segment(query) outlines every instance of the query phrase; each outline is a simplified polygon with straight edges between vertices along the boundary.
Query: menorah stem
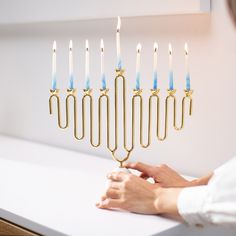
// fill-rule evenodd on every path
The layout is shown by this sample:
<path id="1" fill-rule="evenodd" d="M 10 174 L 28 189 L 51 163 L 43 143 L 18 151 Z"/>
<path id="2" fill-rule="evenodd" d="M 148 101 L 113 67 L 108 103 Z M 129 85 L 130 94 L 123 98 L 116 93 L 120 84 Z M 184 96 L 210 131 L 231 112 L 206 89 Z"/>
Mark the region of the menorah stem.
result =
<path id="1" fill-rule="evenodd" d="M 53 114 L 52 106 L 52 102 L 53 98 L 55 98 L 57 102 L 57 116 L 58 126 L 62 129 L 66 129 L 68 126 L 68 114 L 66 111 L 66 118 L 65 125 L 62 125 L 61 118 L 60 99 L 58 95 L 59 91 L 58 90 L 52 91 L 51 89 L 51 94 L 49 100 L 49 110 L 50 114 Z"/>
<path id="2" fill-rule="evenodd" d="M 182 109 L 181 116 L 181 125 L 178 127 L 176 124 L 176 100 L 174 97 L 174 114 L 173 121 L 173 125 L 176 130 L 181 130 L 183 128 L 184 124 L 185 107 L 185 97 L 183 97 L 182 102 L 182 106 L 181 111 Z"/>
<path id="3" fill-rule="evenodd" d="M 189 100 L 189 114 L 191 117 L 192 111 L 192 99 L 190 95 L 189 96 L 189 92 L 188 90 L 185 96 L 184 96 L 182 100 L 181 115 L 181 123 L 179 127 L 176 124 L 176 109 L 177 111 L 176 104 L 176 100 L 174 96 L 174 116 L 173 121 L 174 121 L 173 125 L 176 130 L 180 130 L 183 129 L 184 125 L 185 113 L 185 104 L 187 97 Z"/>
<path id="4" fill-rule="evenodd" d="M 152 98 L 151 100 L 152 94 L 149 98 L 148 113 L 148 131 L 147 129 L 148 135 L 147 142 L 145 145 L 143 142 L 143 108 L 142 99 L 141 101 L 140 114 L 141 112 L 140 119 L 140 144 L 143 148 L 147 148 L 150 145 L 151 141 L 151 118 L 152 106 L 151 102 Z"/>
<path id="5" fill-rule="evenodd" d="M 164 122 L 164 134 L 162 137 L 160 134 L 160 111 L 159 98 L 158 96 L 157 105 L 157 137 L 159 141 L 163 141 L 165 140 L 167 136 L 168 122 L 168 108 L 169 100 L 171 97 L 171 95 L 168 95 L 165 100 L 165 105 Z"/>

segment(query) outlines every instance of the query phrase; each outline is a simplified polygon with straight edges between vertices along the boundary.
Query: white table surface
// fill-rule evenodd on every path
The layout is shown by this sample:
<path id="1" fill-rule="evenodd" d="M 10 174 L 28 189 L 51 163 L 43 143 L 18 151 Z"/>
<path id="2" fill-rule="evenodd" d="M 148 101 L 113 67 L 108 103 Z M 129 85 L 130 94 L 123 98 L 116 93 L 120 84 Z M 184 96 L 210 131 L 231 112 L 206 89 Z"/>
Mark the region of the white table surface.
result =
<path id="1" fill-rule="evenodd" d="M 103 192 L 106 186 L 106 174 L 115 168 L 115 163 L 112 161 L 84 154 L 11 138 L 0 135 L 0 217 L 47 236 L 62 235 L 80 236 L 81 235 L 111 236 L 150 235 L 161 235 L 165 236 L 174 235 L 209 235 L 236 235 L 234 234 L 225 234 L 225 232 L 217 228 L 201 230 L 187 227 L 183 224 L 176 221 L 158 216 L 143 215 L 124 212 L 96 209 L 95 204 Z"/>
<path id="2" fill-rule="evenodd" d="M 26 227 L 40 233 L 47 235 L 114 235 L 112 236 L 131 235 L 135 232 L 135 235 L 153 235 L 179 225 L 179 223 L 175 221 L 157 216 L 151 216 L 115 211 L 96 209 L 95 204 L 105 189 L 106 184 L 106 174 L 115 167 L 115 163 L 112 161 L 84 154 L 61 149 L 6 137 L 0 135 L 0 217 L 4 218 Z"/>

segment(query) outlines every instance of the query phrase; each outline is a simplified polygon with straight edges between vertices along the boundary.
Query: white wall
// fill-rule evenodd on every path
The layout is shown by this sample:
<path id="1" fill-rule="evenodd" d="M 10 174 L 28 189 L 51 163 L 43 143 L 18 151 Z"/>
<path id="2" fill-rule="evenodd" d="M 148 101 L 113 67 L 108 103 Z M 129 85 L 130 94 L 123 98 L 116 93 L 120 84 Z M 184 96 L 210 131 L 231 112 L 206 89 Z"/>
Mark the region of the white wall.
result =
<path id="1" fill-rule="evenodd" d="M 218 166 L 236 154 L 236 108 L 235 104 L 236 70 L 236 32 L 231 23 L 225 5 L 225 1 L 219 0 L 212 0 L 212 15 L 163 16 L 122 19 L 122 54 L 126 70 L 129 92 L 134 87 L 135 65 L 135 50 L 137 42 L 141 42 L 143 46 L 142 59 L 142 86 L 147 90 L 151 85 L 152 55 L 153 41 L 157 40 L 160 48 L 159 67 L 160 84 L 163 97 L 167 86 L 167 72 L 168 64 L 167 45 L 170 40 L 174 48 L 174 58 L 175 80 L 180 96 L 184 85 L 184 64 L 183 45 L 186 40 L 189 44 L 191 56 L 190 67 L 194 92 L 194 104 L 193 117 L 187 119 L 185 129 L 179 133 L 170 128 L 168 138 L 164 143 L 154 142 L 151 148 L 146 150 L 136 149 L 130 160 L 138 160 L 156 164 L 164 162 L 187 174 L 200 175 Z M 51 84 L 51 50 L 52 42 L 55 38 L 58 43 L 58 62 L 59 86 L 65 90 L 67 84 L 68 58 L 67 51 L 69 38 L 74 40 L 76 62 L 75 69 L 77 78 L 76 83 L 81 91 L 84 81 L 84 42 L 88 37 L 91 47 L 91 71 L 94 87 L 98 88 L 100 84 L 99 77 L 99 49 L 100 37 L 104 38 L 106 50 L 106 69 L 109 80 L 109 87 L 113 86 L 115 59 L 115 20 L 94 20 L 88 21 L 30 24 L 6 25 L 0 26 L 0 132 L 27 139 L 92 153 L 110 158 L 110 153 L 104 148 L 95 149 L 89 146 L 87 141 L 78 142 L 74 140 L 71 129 L 64 131 L 58 129 L 55 118 L 50 117 L 48 113 L 48 106 L 49 88 Z M 145 92 L 145 99 L 149 93 Z"/>

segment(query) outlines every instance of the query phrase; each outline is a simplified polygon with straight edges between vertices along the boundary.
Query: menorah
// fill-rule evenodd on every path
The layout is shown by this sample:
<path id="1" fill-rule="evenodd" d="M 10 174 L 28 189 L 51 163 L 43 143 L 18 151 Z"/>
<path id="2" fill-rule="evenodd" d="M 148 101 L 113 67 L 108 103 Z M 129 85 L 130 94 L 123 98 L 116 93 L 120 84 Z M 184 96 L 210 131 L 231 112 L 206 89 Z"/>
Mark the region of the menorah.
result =
<path id="1" fill-rule="evenodd" d="M 90 130 L 90 143 L 92 147 L 97 148 L 101 145 L 102 115 L 102 106 L 105 101 L 106 133 L 106 147 L 110 152 L 114 160 L 118 162 L 120 167 L 122 168 L 125 161 L 129 159 L 131 153 L 135 147 L 135 132 L 136 108 L 139 105 L 139 145 L 143 148 L 147 148 L 151 145 L 152 115 L 152 106 L 156 107 L 155 123 L 156 137 L 158 141 L 163 141 L 167 138 L 168 130 L 169 104 L 172 99 L 173 117 L 173 126 L 175 130 L 179 131 L 184 128 L 185 114 L 185 110 L 187 99 L 189 103 L 189 114 L 191 117 L 192 111 L 192 96 L 193 90 L 185 88 L 181 106 L 181 117 L 179 127 L 177 124 L 177 99 L 175 95 L 177 89 L 168 89 L 167 92 L 164 103 L 164 125 L 163 134 L 160 134 L 160 95 L 159 97 L 160 88 L 151 89 L 148 101 L 148 110 L 147 131 L 147 140 L 144 144 L 144 139 L 143 104 L 142 89 L 134 89 L 133 91 L 131 107 L 131 127 L 127 127 L 126 111 L 127 107 L 126 100 L 126 79 L 124 75 L 124 70 L 119 68 L 120 69 L 116 69 L 116 76 L 114 82 L 115 89 L 114 90 L 114 141 L 111 143 L 111 132 L 110 123 L 111 119 L 110 114 L 111 105 L 109 92 L 108 88 L 100 89 L 100 95 L 97 102 L 98 106 L 98 117 L 97 121 L 98 127 L 98 138 L 96 144 L 94 141 L 94 100 L 92 92 L 92 89 L 84 89 L 81 103 L 82 107 L 81 112 L 81 133 L 78 135 L 78 98 L 76 89 L 67 89 L 67 94 L 65 102 L 66 111 L 65 114 L 65 124 L 62 124 L 61 113 L 61 102 L 58 89 L 54 89 L 50 90 L 49 106 L 50 114 L 53 114 L 53 97 L 56 101 L 57 113 L 57 120 L 59 128 L 64 129 L 69 128 L 69 100 L 72 99 L 73 105 L 73 131 L 75 139 L 80 140 L 85 139 L 85 130 L 86 126 L 85 121 L 86 100 L 89 100 L 88 107 L 89 105 L 90 122 L 89 126 Z M 127 155 L 121 156 L 117 155 L 117 151 L 119 146 L 118 111 L 119 113 L 118 98 L 119 89 L 118 82 L 120 79 L 122 82 L 123 126 L 123 148 Z M 131 133 L 131 144 L 128 148 L 127 141 L 127 128 Z"/>

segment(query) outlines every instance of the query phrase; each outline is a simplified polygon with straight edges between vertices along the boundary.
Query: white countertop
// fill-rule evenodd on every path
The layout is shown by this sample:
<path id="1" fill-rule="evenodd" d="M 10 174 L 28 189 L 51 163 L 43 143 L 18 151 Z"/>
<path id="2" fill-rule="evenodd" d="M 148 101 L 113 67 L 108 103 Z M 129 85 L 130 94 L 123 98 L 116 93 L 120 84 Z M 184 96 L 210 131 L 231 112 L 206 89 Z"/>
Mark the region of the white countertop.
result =
<path id="1" fill-rule="evenodd" d="M 86 235 L 107 236 L 128 236 L 132 235 L 139 236 L 155 235 L 170 236 L 197 235 L 206 236 L 235 235 L 235 231 L 222 229 L 215 227 L 206 227 L 203 229 L 189 227 L 176 221 L 158 216 L 144 215 L 108 210 L 101 210 L 96 208 L 95 204 L 100 197 L 106 186 L 106 174 L 115 168 L 116 164 L 112 161 L 84 154 L 11 138 L 0 135 L 0 217 L 47 236 L 59 236 L 66 235 L 75 236 Z"/>
<path id="2" fill-rule="evenodd" d="M 157 216 L 142 215 L 124 212 L 96 209 L 95 204 L 105 189 L 106 184 L 106 174 L 115 167 L 115 163 L 112 161 L 84 154 L 61 149 L 29 142 L 2 136 L 0 136 L 0 201 L 0 217 L 7 219 L 37 232 L 47 235 L 72 235 L 76 236 L 81 235 L 118 235 L 132 235 L 135 231 L 135 235 L 153 235 L 177 226 L 181 224 L 175 221 Z"/>

